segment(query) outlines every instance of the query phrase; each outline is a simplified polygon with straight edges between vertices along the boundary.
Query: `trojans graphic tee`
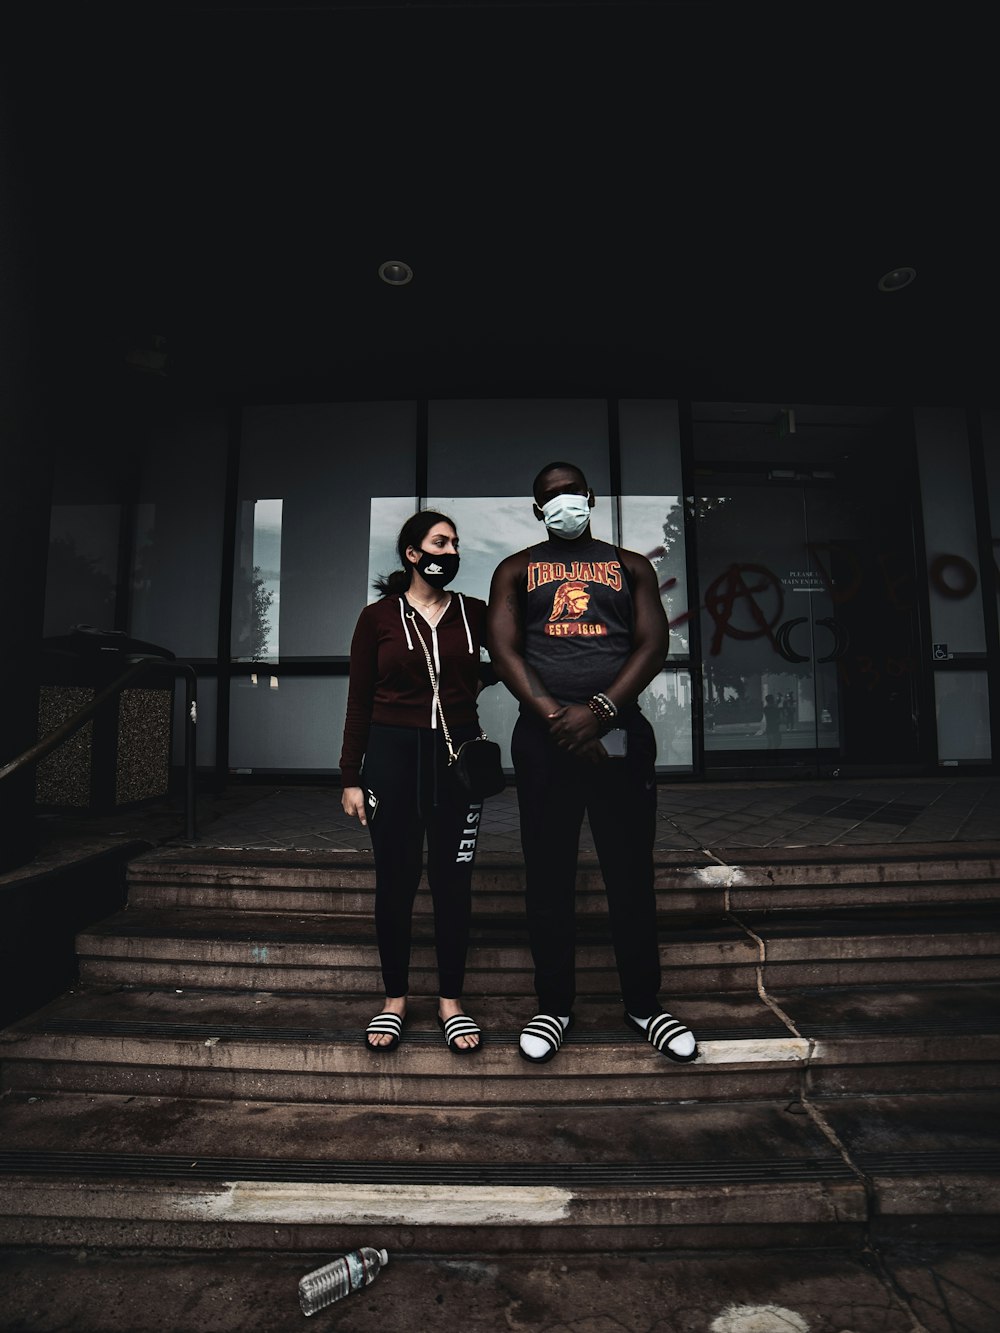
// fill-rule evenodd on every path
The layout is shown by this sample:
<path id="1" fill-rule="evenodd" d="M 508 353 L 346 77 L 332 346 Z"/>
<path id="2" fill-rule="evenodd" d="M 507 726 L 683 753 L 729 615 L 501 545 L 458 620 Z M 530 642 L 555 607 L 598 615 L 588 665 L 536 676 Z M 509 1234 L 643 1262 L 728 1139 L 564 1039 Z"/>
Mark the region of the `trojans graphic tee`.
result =
<path id="1" fill-rule="evenodd" d="M 633 614 L 631 593 L 617 547 L 592 539 L 588 541 L 547 542 L 530 549 L 525 591 L 525 659 L 560 703 L 581 703 L 608 687 L 632 651 Z"/>

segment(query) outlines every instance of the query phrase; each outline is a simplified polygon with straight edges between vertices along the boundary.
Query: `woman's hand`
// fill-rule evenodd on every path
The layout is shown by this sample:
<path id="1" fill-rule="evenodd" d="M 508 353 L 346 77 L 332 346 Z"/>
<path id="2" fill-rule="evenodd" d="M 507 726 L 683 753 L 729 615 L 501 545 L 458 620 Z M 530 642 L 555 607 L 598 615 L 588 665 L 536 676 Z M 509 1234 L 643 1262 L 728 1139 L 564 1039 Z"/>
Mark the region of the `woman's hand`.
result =
<path id="1" fill-rule="evenodd" d="M 357 786 L 343 788 L 342 797 L 342 806 L 345 813 L 351 817 L 357 816 L 362 826 L 367 826 L 365 799 L 363 789 Z"/>

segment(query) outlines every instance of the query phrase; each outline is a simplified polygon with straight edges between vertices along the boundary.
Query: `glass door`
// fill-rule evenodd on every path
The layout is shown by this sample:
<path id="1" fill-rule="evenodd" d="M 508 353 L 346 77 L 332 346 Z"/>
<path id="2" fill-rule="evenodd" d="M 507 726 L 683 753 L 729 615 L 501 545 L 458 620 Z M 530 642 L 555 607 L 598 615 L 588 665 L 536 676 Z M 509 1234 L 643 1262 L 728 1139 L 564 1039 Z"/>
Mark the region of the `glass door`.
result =
<path id="1" fill-rule="evenodd" d="M 706 770 L 791 768 L 808 772 L 829 771 L 840 764 L 886 766 L 904 765 L 918 760 L 917 625 L 911 536 L 906 505 L 894 507 L 840 484 L 761 481 L 703 486 L 693 503 L 702 623 L 703 738 Z"/>

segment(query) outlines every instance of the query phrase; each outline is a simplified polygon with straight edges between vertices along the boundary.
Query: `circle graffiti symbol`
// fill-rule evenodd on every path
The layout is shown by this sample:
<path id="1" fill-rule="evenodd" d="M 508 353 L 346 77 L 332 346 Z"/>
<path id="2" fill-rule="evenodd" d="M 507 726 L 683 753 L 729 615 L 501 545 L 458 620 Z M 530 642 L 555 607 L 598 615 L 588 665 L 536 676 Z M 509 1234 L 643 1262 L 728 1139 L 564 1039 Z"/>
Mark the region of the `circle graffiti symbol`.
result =
<path id="1" fill-rule="evenodd" d="M 807 617 L 798 617 L 781 623 L 774 634 L 774 641 L 776 649 L 785 660 L 792 662 L 805 662 L 809 660 L 808 656 L 799 653 L 791 647 L 789 640 L 790 633 L 797 625 L 807 623 Z"/>

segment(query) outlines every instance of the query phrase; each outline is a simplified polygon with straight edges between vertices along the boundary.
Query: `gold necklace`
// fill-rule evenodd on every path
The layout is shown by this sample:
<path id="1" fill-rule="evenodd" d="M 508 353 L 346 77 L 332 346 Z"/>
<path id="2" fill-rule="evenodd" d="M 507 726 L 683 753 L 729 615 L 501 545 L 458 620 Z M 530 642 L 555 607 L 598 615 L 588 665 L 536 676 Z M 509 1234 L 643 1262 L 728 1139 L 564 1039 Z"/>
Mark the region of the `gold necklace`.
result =
<path id="1" fill-rule="evenodd" d="M 450 600 L 450 594 L 446 594 L 442 599 L 432 602 L 421 602 L 410 594 L 407 594 L 407 599 L 417 606 L 425 608 L 430 611 L 435 608 L 447 605 Z"/>

